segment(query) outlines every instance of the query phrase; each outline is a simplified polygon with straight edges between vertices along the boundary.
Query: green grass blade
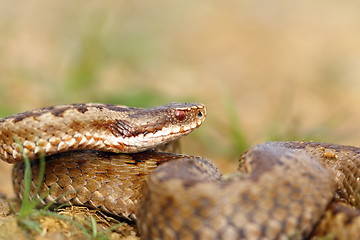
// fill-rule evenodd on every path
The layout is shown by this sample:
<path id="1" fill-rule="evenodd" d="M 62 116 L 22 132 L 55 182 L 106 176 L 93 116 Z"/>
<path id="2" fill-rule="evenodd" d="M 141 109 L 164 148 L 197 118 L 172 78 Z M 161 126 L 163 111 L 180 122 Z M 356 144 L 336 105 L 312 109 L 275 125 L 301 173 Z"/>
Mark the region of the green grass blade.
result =
<path id="1" fill-rule="evenodd" d="M 93 239 L 94 237 L 95 239 L 98 234 L 97 231 L 97 227 L 96 222 L 94 218 L 94 217 L 91 216 L 90 219 L 91 223 L 92 235 Z"/>
<path id="2" fill-rule="evenodd" d="M 36 186 L 36 192 L 34 193 L 33 200 L 39 194 L 42 183 L 44 179 L 45 173 L 45 165 L 46 167 L 45 161 L 45 157 L 42 153 L 39 159 L 39 172 L 37 181 Z"/>
<path id="3" fill-rule="evenodd" d="M 234 101 L 229 97 L 225 98 L 226 102 L 225 103 L 226 111 L 229 121 L 229 128 L 231 135 L 232 142 L 233 146 L 232 149 L 234 149 L 236 155 L 238 155 L 244 152 L 249 146 L 250 145 L 248 141 L 244 131 L 241 126 L 241 122 L 237 114 L 236 105 L 235 107 Z"/>
<path id="4" fill-rule="evenodd" d="M 25 153 L 23 149 L 22 148 L 24 163 L 25 167 L 24 174 L 24 189 L 23 198 L 21 206 L 19 215 L 21 216 L 19 217 L 25 217 L 29 215 L 33 209 L 31 202 L 30 192 L 31 186 L 32 175 L 31 170 L 31 166 L 30 161 L 28 157 Z"/>

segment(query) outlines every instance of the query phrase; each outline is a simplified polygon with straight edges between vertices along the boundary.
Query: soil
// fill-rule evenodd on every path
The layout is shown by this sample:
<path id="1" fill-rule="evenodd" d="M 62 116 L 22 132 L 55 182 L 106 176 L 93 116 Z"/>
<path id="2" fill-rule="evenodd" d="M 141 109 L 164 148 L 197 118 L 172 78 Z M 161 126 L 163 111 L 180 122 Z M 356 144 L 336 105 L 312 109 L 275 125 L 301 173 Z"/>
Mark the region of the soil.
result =
<path id="1" fill-rule="evenodd" d="M 92 239 L 134 240 L 139 239 L 136 233 L 136 228 L 134 223 L 119 220 L 105 215 L 99 211 L 90 209 L 83 207 L 73 206 L 60 209 L 50 216 L 46 216 L 39 211 L 35 210 L 33 214 L 28 217 L 22 218 L 15 214 L 11 208 L 18 209 L 20 205 L 19 201 L 0 198 L 0 238 L 5 240 L 9 239 L 28 240 L 26 239 L 43 240 L 47 239 L 58 240 Z M 29 222 L 40 225 L 38 232 L 35 227 L 28 227 Z M 96 231 L 91 223 L 92 218 L 96 224 Z"/>

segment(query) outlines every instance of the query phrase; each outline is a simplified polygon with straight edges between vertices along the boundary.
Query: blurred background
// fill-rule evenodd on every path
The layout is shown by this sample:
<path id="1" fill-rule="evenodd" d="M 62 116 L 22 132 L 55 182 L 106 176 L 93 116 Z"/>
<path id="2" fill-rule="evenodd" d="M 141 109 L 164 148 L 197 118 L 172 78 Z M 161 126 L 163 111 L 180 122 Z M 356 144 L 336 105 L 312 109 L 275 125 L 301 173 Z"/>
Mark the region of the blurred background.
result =
<path id="1" fill-rule="evenodd" d="M 30 0 L 19 2 L 3 0 L 0 5 L 0 118 L 35 108 L 59 104 L 87 102 L 100 102 L 145 107 L 160 105 L 170 102 L 202 102 L 208 106 L 208 119 L 199 130 L 184 139 L 183 148 L 185 153 L 204 156 L 214 161 L 225 172 L 234 171 L 240 154 L 250 146 L 269 140 L 313 140 L 360 146 L 360 93 L 360 2 L 356 1 L 276 1 L 243 0 L 217 1 L 160 1 L 114 1 L 108 0 L 50 1 Z M 11 196 L 10 166 L 0 162 L 0 191 Z"/>

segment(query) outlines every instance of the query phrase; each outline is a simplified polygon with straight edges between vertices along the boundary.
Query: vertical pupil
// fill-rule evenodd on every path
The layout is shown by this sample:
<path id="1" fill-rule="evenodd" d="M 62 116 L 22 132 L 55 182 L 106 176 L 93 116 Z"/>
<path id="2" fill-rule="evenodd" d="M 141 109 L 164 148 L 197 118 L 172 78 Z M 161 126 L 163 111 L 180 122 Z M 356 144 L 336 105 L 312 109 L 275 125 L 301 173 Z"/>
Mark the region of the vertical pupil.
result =
<path id="1" fill-rule="evenodd" d="M 175 116 L 177 120 L 181 121 L 185 120 L 186 116 L 186 113 L 185 112 L 181 110 L 177 110 L 175 113 Z"/>

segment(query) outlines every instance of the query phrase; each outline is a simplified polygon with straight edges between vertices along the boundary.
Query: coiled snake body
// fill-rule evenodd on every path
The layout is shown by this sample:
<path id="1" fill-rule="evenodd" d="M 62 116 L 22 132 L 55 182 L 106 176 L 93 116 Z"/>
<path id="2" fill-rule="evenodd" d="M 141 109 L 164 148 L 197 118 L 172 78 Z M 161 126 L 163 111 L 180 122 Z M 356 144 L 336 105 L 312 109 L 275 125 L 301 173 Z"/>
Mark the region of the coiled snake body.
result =
<path id="1" fill-rule="evenodd" d="M 22 160 L 24 153 L 33 161 L 42 154 L 46 155 L 46 171 L 41 190 L 50 192 L 44 201 L 52 201 L 62 195 L 58 202 L 94 207 L 114 215 L 136 220 L 140 236 L 144 239 L 304 239 L 311 237 L 324 236 L 336 239 L 360 239 L 360 214 L 358 210 L 360 206 L 360 148 L 346 146 L 311 142 L 272 142 L 255 146 L 241 157 L 238 173 L 231 177 L 224 179 L 214 165 L 205 158 L 151 151 L 143 152 L 165 144 L 189 133 L 202 124 L 206 115 L 206 108 L 200 104 L 172 104 L 150 109 L 144 109 L 102 104 L 73 104 L 39 109 L 0 119 L 0 156 L 3 161 L 16 164 L 13 178 L 15 189 L 21 197 L 23 193 L 23 171 Z M 33 162 L 33 179 L 37 179 L 37 161 Z"/>

